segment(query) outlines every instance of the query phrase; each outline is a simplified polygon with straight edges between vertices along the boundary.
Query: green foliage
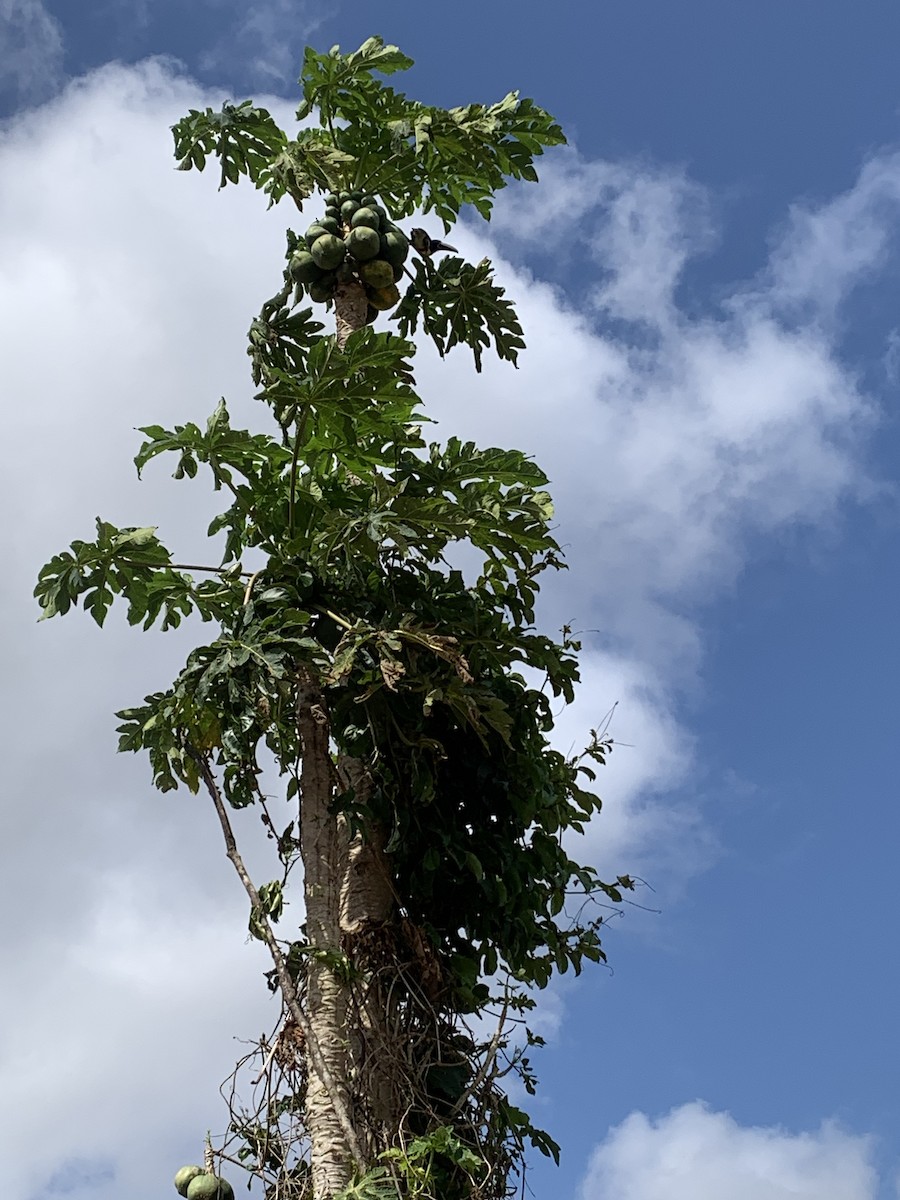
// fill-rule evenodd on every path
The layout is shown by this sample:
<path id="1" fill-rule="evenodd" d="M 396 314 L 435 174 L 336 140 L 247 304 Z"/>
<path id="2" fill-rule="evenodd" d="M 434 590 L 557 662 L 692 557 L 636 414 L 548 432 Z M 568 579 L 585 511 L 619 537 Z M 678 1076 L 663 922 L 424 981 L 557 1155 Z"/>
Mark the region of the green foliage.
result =
<path id="1" fill-rule="evenodd" d="M 193 110 L 173 127 L 179 168 L 203 170 L 210 154 L 220 158 L 221 187 L 245 174 L 276 201 L 288 193 L 300 205 L 316 187 L 332 191 L 344 186 L 381 196 L 394 217 L 410 216 L 416 208 L 437 213 L 448 229 L 467 203 L 488 219 L 494 194 L 511 179 L 537 181 L 534 160 L 546 147 L 564 143 L 564 133 L 546 112 L 514 91 L 491 105 L 475 104 L 447 110 L 413 101 L 374 78 L 375 74 L 391 75 L 414 64 L 396 48 L 373 36 L 358 50 L 342 56 L 337 45 L 324 55 L 307 48 L 300 80 L 304 99 L 297 112 L 299 122 L 317 115 L 321 130 L 305 129 L 292 141 L 277 126 L 268 112 L 247 102 L 224 104 L 220 112 Z"/>
<path id="2" fill-rule="evenodd" d="M 482 368 L 482 349 L 493 343 L 498 357 L 516 364 L 518 352 L 525 347 L 521 328 L 512 305 L 505 299 L 504 290 L 493 282 L 490 262 L 485 258 L 475 267 L 457 257 L 446 257 L 436 264 L 430 260 L 416 262 L 416 275 L 396 313 L 402 336 L 414 333 L 420 319 L 424 330 L 433 341 L 442 357 L 457 344 L 466 344 L 472 348 L 477 371 Z"/>
<path id="3" fill-rule="evenodd" d="M 440 1126 L 427 1135 L 415 1138 L 405 1147 L 391 1148 L 380 1154 L 378 1164 L 353 1182 L 337 1196 L 334 1200 L 395 1200 L 398 1194 L 398 1179 L 403 1193 L 410 1200 L 450 1200 L 478 1194 L 478 1183 L 490 1174 L 490 1165 L 460 1140 L 450 1126 Z"/>
<path id="4" fill-rule="evenodd" d="M 237 183 L 240 176 L 244 175 L 256 180 L 266 166 L 284 147 L 286 137 L 266 110 L 253 106 L 248 99 L 239 104 L 225 103 L 218 114 L 208 107 L 203 113 L 193 109 L 177 126 L 175 152 L 181 170 L 197 169 L 203 170 L 208 156 L 214 155 L 219 158 L 221 169 L 220 188 L 229 183 Z"/>
<path id="5" fill-rule="evenodd" d="M 376 36 L 350 54 L 342 55 L 337 46 L 324 55 L 307 48 L 300 80 L 304 99 L 296 115 L 301 122 L 316 116 L 320 128 L 303 128 L 293 140 L 277 128 L 269 113 L 246 102 L 224 105 L 220 113 L 192 111 L 172 128 L 181 169 L 203 169 L 209 154 L 220 158 L 221 187 L 245 174 L 274 202 L 289 194 L 299 208 L 318 189 L 325 193 L 353 189 L 378 197 L 395 220 L 432 210 L 449 230 L 466 204 L 489 220 L 494 194 L 512 180 L 538 180 L 533 161 L 548 147 L 565 142 L 562 130 L 544 110 L 513 92 L 491 105 L 476 104 L 447 110 L 413 101 L 376 78 L 410 68 L 412 60 Z M 501 288 L 494 283 L 488 259 L 474 266 L 454 257 L 439 264 L 417 263 L 415 279 L 396 314 L 403 337 L 415 331 L 419 321 L 442 355 L 460 343 L 470 346 L 480 371 L 483 351 L 492 341 L 500 358 L 513 362 L 524 345 L 521 327 Z M 292 319 L 287 308 L 279 315 L 282 325 Z M 270 330 L 257 329 L 259 347 Z M 289 254 L 296 248 L 295 234 L 290 237 Z"/>

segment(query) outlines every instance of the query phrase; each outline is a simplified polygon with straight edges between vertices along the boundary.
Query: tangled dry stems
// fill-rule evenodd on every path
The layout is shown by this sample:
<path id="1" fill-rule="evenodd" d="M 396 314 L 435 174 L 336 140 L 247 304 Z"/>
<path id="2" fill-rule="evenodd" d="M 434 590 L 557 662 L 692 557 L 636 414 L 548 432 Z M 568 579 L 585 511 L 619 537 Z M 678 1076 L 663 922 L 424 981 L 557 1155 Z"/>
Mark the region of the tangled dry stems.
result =
<path id="1" fill-rule="evenodd" d="M 513 1181 L 522 1172 L 523 1146 L 500 1111 L 506 1096 L 498 1082 L 516 1068 L 520 1052 L 510 1046 L 510 1009 L 503 1003 L 492 1032 L 485 1041 L 483 1013 L 478 1035 L 465 1019 L 448 1011 L 437 958 L 417 930 L 404 921 L 400 927 L 367 927 L 347 937 L 348 961 L 355 963 L 350 980 L 348 1026 L 353 1067 L 353 1119 L 365 1138 L 369 1162 L 374 1165 L 385 1149 L 407 1151 L 414 1141 L 449 1127 L 456 1141 L 481 1159 L 481 1170 L 460 1172 L 458 1194 L 469 1200 L 502 1200 L 516 1191 Z M 306 1038 L 285 1008 L 275 1031 L 252 1045 L 220 1088 L 229 1113 L 228 1131 L 221 1143 L 220 1158 L 240 1164 L 263 1183 L 266 1200 L 312 1200 L 308 1132 L 303 1119 L 308 1072 Z M 412 1196 L 409 1180 L 393 1159 L 382 1195 Z M 296 984 L 301 1002 L 306 994 L 302 973 Z M 414 1195 L 428 1200 L 419 1180 Z"/>

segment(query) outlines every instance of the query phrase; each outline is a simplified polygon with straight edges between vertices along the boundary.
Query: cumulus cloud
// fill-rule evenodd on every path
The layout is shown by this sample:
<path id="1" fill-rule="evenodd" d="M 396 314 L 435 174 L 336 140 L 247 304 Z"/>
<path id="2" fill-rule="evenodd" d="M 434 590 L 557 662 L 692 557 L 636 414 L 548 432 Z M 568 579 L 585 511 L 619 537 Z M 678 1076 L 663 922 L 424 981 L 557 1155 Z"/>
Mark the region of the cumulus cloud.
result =
<path id="1" fill-rule="evenodd" d="M 60 24 L 40 0 L 0 0 L 0 97 L 8 98 L 18 105 L 42 101 L 57 90 L 63 76 L 64 40 Z"/>
<path id="2" fill-rule="evenodd" d="M 101 634 L 79 615 L 37 627 L 29 596 L 38 565 L 72 538 L 89 536 L 96 512 L 119 524 L 155 523 L 179 557 L 198 553 L 214 500 L 201 484 L 174 484 L 156 463 L 138 486 L 131 465 L 138 425 L 204 419 L 224 393 L 238 425 L 257 421 L 242 341 L 252 313 L 273 289 L 290 212 L 265 208 L 250 187 L 216 191 L 211 176 L 173 172 L 169 127 L 185 110 L 219 100 L 159 61 L 98 71 L 5 128 L 0 143 L 0 316 L 8 344 L 0 365 L 8 452 L 2 477 L 4 652 L 7 872 L 0 881 L 2 910 L 29 912 L 28 926 L 4 926 L 0 1052 L 14 1082 L 0 1098 L 0 1123 L 22 1149 L 6 1192 L 15 1199 L 40 1195 L 67 1171 L 139 1200 L 158 1194 L 160 1179 L 141 1173 L 136 1147 L 176 1166 L 199 1151 L 176 1131 L 206 1129 L 217 1106 L 209 1084 L 235 1033 L 259 1033 L 272 1016 L 240 935 L 245 910 L 205 804 L 184 796 L 151 797 L 144 762 L 115 759 L 111 712 L 168 683 L 197 630 L 155 638 L 128 631 L 114 615 Z M 550 474 L 572 570 L 548 583 L 541 619 L 549 629 L 570 621 L 586 632 L 585 685 L 577 708 L 561 716 L 560 743 L 573 746 L 619 700 L 613 733 L 622 743 L 600 785 L 608 803 L 588 850 L 605 868 L 678 872 L 699 869 L 714 849 L 697 812 L 658 803 L 702 754 L 679 721 L 675 695 L 695 685 L 703 648 L 702 606 L 708 596 L 733 585 L 747 556 L 747 537 L 830 520 L 843 501 L 868 496 L 863 447 L 875 412 L 840 359 L 827 323 L 781 317 L 806 268 L 789 265 L 801 235 L 789 224 L 766 277 L 735 286 L 718 311 L 688 318 L 678 296 L 685 265 L 709 246 L 708 197 L 680 174 L 626 165 L 608 167 L 561 155 L 544 173 L 545 184 L 497 215 L 508 260 L 472 228 L 454 234 L 469 257 L 491 252 L 520 309 L 530 346 L 519 373 L 491 365 L 477 378 L 459 352 L 441 365 L 425 350 L 418 367 L 421 388 L 448 432 L 533 451 Z M 577 299 L 533 278 L 514 254 L 515 206 L 526 204 L 539 227 L 575 178 L 599 181 L 583 211 L 584 256 L 599 255 L 591 295 Z M 878 239 L 893 192 L 880 181 L 880 203 L 860 204 Z M 48 971 L 66 976 L 66 1015 L 61 1022 Z M 836 264 L 838 295 L 861 276 Z M 868 194 L 884 172 L 861 175 L 857 188 Z"/>
<path id="3" fill-rule="evenodd" d="M 851 1135 L 829 1121 L 814 1133 L 791 1133 L 780 1128 L 740 1126 L 728 1113 L 711 1111 L 701 1104 L 691 1102 L 654 1121 L 642 1113 L 633 1113 L 611 1131 L 591 1156 L 590 1166 L 579 1191 L 580 1200 L 601 1200 L 612 1195 L 621 1200 L 875 1200 L 877 1177 L 872 1161 L 873 1147 L 870 1139 Z"/>

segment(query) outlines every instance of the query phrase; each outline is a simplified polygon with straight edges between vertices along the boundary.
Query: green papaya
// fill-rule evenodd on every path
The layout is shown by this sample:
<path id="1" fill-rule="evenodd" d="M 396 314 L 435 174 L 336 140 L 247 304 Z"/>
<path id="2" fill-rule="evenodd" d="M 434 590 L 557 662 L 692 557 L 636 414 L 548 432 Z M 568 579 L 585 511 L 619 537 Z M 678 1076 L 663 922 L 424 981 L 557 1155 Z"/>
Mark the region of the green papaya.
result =
<path id="1" fill-rule="evenodd" d="M 377 231 L 380 229 L 381 219 L 379 215 L 375 210 L 370 208 L 361 207 L 352 215 L 350 223 L 352 228 L 363 226 L 369 227 Z"/>
<path id="2" fill-rule="evenodd" d="M 233 1189 L 228 1181 L 216 1175 L 204 1173 L 193 1178 L 187 1188 L 187 1200 L 234 1200 L 234 1193 Z"/>
<path id="3" fill-rule="evenodd" d="M 289 261 L 289 273 L 293 281 L 305 284 L 309 284 L 315 282 L 321 278 L 323 272 L 309 252 L 305 250 L 296 250 Z"/>
<path id="4" fill-rule="evenodd" d="M 339 237 L 342 232 L 342 227 L 339 219 L 326 216 L 320 220 L 319 225 L 329 232 Z"/>
<path id="5" fill-rule="evenodd" d="M 310 245 L 310 253 L 316 264 L 324 270 L 330 270 L 339 266 L 345 256 L 347 247 L 342 239 L 328 232 L 325 232 Z"/>
<path id="6" fill-rule="evenodd" d="M 327 205 L 325 208 L 325 217 L 330 218 L 338 222 L 341 220 L 340 205 Z"/>
<path id="7" fill-rule="evenodd" d="M 319 222 L 313 222 L 304 235 L 307 247 L 311 247 L 316 240 L 324 234 L 330 232 Z"/>
<path id="8" fill-rule="evenodd" d="M 367 304 L 367 311 L 365 320 L 367 324 L 372 324 L 378 316 L 379 310 L 371 304 Z"/>
<path id="9" fill-rule="evenodd" d="M 339 208 L 340 204 L 340 197 L 335 193 L 330 193 L 325 196 L 325 203 L 326 207 L 332 207 Z"/>
<path id="10" fill-rule="evenodd" d="M 346 240 L 346 247 L 357 261 L 362 262 L 374 258 L 378 255 L 380 247 L 380 238 L 377 231 L 364 225 L 351 229 Z"/>
<path id="11" fill-rule="evenodd" d="M 352 200 L 345 200 L 340 207 L 341 219 L 346 223 L 350 223 L 353 215 L 360 208 L 359 204 Z"/>
<path id="12" fill-rule="evenodd" d="M 187 1197 L 188 1187 L 191 1181 L 197 1176 L 205 1173 L 204 1168 L 198 1165 L 189 1165 L 179 1169 L 174 1178 L 174 1185 L 179 1194 L 183 1197 Z"/>
<path id="13" fill-rule="evenodd" d="M 391 264 L 382 259 L 372 259 L 361 264 L 359 268 L 359 275 L 365 283 L 375 288 L 382 288 L 394 283 L 393 270 Z"/>
<path id="14" fill-rule="evenodd" d="M 333 272 L 329 272 L 323 275 L 321 279 L 309 285 L 307 289 L 310 299 L 317 303 L 324 303 L 333 298 L 337 283 L 336 274 Z"/>
<path id="15" fill-rule="evenodd" d="M 409 242 L 404 233 L 395 227 L 384 233 L 380 243 L 380 255 L 394 266 L 402 266 L 408 256 L 409 250 Z"/>

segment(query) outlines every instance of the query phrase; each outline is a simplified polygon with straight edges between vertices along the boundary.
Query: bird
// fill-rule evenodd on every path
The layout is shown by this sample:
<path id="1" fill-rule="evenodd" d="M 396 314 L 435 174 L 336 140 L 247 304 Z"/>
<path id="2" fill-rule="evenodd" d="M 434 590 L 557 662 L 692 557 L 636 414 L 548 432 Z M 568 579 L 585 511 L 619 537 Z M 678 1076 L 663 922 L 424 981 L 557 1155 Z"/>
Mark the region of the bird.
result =
<path id="1" fill-rule="evenodd" d="M 439 240 L 430 237 L 424 229 L 414 227 L 411 231 L 411 244 L 418 254 L 424 258 L 430 257 L 434 253 L 438 251 L 449 251 L 458 252 L 456 248 Z"/>

